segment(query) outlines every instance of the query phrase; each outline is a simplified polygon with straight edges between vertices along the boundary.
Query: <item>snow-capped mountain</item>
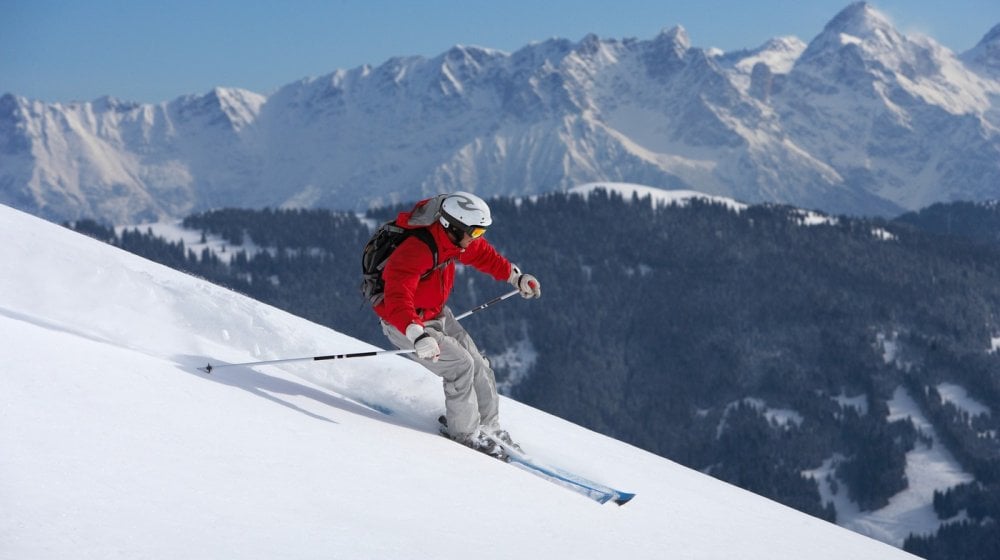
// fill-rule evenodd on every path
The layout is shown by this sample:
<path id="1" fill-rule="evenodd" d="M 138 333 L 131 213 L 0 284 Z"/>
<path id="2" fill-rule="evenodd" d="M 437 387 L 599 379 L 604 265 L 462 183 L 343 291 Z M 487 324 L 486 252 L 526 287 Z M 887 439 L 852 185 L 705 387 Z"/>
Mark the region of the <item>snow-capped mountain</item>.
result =
<path id="1" fill-rule="evenodd" d="M 997 72 L 997 27 L 961 58 L 929 38 L 902 34 L 873 6 L 858 2 L 845 8 L 808 44 L 792 36 L 775 39 L 756 49 L 726 54 L 694 47 L 682 26 L 669 29 L 651 39 L 602 39 L 592 34 L 577 42 L 560 39 L 531 44 L 512 53 L 461 45 L 433 58 L 403 57 L 288 84 L 268 96 L 223 88 L 157 105 L 138 105 L 103 99 L 91 103 L 46 104 L 6 94 L 0 101 L 0 201 L 54 220 L 90 216 L 121 223 L 221 206 L 321 206 L 352 210 L 459 188 L 488 195 L 528 195 L 598 181 L 641 183 L 667 189 L 690 189 L 751 202 L 770 201 L 833 212 L 891 214 L 945 200 L 1000 198 L 1000 79 Z"/>
<path id="2" fill-rule="evenodd" d="M 265 97 L 246 91 L 218 88 L 203 96 L 187 96 L 157 106 L 123 102 L 107 97 L 88 104 L 50 105 L 6 95 L 0 98 L 0 193 L 0 201 L 51 218 L 91 216 L 111 220 L 127 217 L 145 219 L 186 213 L 197 205 L 236 204 L 244 185 L 255 180 L 259 147 L 255 147 L 255 123 Z"/>
<path id="3" fill-rule="evenodd" d="M 926 37 L 908 37 L 896 31 L 885 17 L 866 4 L 854 4 L 836 17 L 809 45 L 773 95 L 772 104 L 790 138 L 805 151 L 832 167 L 844 185 L 863 198 L 871 195 L 906 209 L 919 208 L 940 200 L 984 200 L 998 196 L 1000 149 L 995 107 L 999 84 L 967 68 L 953 53 Z"/>
<path id="4" fill-rule="evenodd" d="M 440 382 L 417 364 L 398 356 L 219 370 L 207 375 L 195 369 L 209 360 L 245 361 L 371 349 L 357 340 L 0 205 L 0 259 L 18 263 L 16 274 L 0 275 L 0 334 L 5 342 L 4 371 L 0 378 L 0 502 L 0 547 L 10 558 L 207 557 L 274 558 L 467 558 L 471 550 L 480 558 L 567 558 L 593 557 L 662 558 L 666 554 L 692 559 L 741 558 L 883 559 L 914 558 L 902 551 L 793 510 L 508 399 L 502 402 L 503 423 L 536 455 L 572 466 L 587 476 L 626 485 L 640 494 L 626 506 L 601 505 L 544 480 L 437 436 L 435 419 L 443 408 Z"/>

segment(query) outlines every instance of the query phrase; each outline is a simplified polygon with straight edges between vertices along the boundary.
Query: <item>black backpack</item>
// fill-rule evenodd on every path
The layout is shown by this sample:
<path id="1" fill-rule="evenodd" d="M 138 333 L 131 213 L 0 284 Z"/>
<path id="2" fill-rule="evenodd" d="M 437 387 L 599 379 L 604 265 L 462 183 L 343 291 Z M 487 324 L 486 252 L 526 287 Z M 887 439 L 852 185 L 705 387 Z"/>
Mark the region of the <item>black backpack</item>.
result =
<path id="1" fill-rule="evenodd" d="M 427 227 L 408 229 L 398 226 L 395 221 L 390 221 L 381 225 L 372 236 L 364 248 L 362 259 L 362 276 L 361 291 L 366 300 L 374 307 L 383 301 L 385 288 L 382 273 L 390 256 L 399 245 L 412 235 L 424 242 L 431 251 L 433 259 L 433 267 L 421 276 L 421 281 L 429 276 L 433 271 L 439 267 L 437 245 Z"/>
<path id="2" fill-rule="evenodd" d="M 404 228 L 396 224 L 395 220 L 384 223 L 375 231 L 365 246 L 362 256 L 362 276 L 361 291 L 365 299 L 374 307 L 384 299 L 384 282 L 382 273 L 390 256 L 396 248 L 412 235 L 424 242 L 431 251 L 433 259 L 432 268 L 421 276 L 421 280 L 425 279 L 435 270 L 447 265 L 449 261 L 438 263 L 438 248 L 428 227 L 438 220 L 442 200 L 448 195 L 438 195 L 415 208 L 409 219 L 410 228 Z"/>

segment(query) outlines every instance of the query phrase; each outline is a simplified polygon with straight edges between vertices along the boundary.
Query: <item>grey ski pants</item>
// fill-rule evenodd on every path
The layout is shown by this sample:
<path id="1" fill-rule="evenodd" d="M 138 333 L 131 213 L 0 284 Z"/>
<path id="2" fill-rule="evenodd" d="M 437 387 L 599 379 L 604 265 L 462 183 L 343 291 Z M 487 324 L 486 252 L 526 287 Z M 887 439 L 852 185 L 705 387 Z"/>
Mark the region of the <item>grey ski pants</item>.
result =
<path id="1" fill-rule="evenodd" d="M 446 414 L 449 433 L 454 439 L 461 439 L 475 433 L 479 425 L 490 431 L 498 427 L 498 398 L 494 374 L 487 359 L 481 354 L 472 338 L 455 318 L 451 310 L 446 306 L 440 315 L 424 322 L 425 331 L 437 340 L 442 354 L 437 362 L 417 358 L 415 354 L 408 355 L 443 380 Z M 398 329 L 382 321 L 383 332 L 394 346 L 400 349 L 412 349 L 413 345 Z"/>

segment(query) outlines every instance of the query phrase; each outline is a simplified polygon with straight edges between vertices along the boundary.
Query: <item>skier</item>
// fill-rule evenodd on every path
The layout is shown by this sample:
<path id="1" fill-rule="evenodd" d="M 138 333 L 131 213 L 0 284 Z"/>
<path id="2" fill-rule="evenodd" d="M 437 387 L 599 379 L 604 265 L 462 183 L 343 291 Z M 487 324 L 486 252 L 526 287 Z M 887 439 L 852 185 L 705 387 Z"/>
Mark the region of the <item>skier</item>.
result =
<path id="1" fill-rule="evenodd" d="M 411 211 L 399 213 L 396 224 L 403 228 L 422 223 L 433 213 L 438 218 L 427 226 L 437 250 L 436 268 L 432 245 L 412 234 L 396 248 L 389 258 L 382 273 L 384 284 L 384 299 L 373 308 L 381 320 L 384 335 L 399 349 L 414 349 L 419 362 L 443 380 L 448 435 L 453 439 L 476 450 L 501 458 L 505 457 L 503 449 L 485 434 L 490 434 L 512 446 L 510 435 L 500 428 L 498 420 L 498 400 L 493 369 L 446 304 L 454 282 L 454 261 L 470 266 L 500 281 L 506 281 L 516 287 L 524 298 L 538 298 L 541 294 L 539 281 L 533 276 L 522 272 L 494 249 L 483 236 L 492 221 L 490 209 L 481 198 L 467 192 L 455 192 L 419 202 Z"/>

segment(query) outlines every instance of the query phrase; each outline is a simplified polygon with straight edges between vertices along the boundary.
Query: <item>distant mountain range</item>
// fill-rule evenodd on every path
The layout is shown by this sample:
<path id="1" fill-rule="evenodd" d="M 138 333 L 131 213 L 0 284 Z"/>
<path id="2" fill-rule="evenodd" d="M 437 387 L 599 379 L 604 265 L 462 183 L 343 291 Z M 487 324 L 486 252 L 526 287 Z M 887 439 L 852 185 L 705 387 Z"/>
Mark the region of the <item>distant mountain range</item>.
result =
<path id="1" fill-rule="evenodd" d="M 288 84 L 268 96 L 225 87 L 152 106 L 104 98 L 88 103 L 48 104 L 7 93 L 0 98 L 0 202 L 56 221 L 88 217 L 127 224 L 218 207 L 322 207 L 357 210 L 459 188 L 490 195 L 531 195 L 598 181 L 622 181 L 731 197 L 746 202 L 779 202 L 836 213 L 894 215 L 942 201 L 1000 199 L 1000 24 L 993 28 L 976 47 L 958 56 L 930 38 L 904 35 L 868 3 L 852 3 L 807 44 L 794 37 L 772 39 L 758 49 L 727 53 L 692 47 L 684 28 L 674 27 L 649 40 L 585 38 L 578 42 L 560 39 L 531 44 L 511 53 L 459 45 L 436 57 L 403 57 Z"/>

